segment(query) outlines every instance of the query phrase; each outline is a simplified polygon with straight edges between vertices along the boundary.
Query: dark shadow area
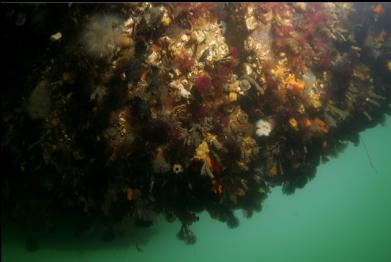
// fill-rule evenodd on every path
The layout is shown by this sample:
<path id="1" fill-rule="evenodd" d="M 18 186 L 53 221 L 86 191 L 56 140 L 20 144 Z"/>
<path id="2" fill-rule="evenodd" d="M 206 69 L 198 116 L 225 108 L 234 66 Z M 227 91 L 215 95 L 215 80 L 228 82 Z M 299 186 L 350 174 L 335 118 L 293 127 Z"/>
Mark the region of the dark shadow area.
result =
<path id="1" fill-rule="evenodd" d="M 24 244 L 27 251 L 34 252 L 38 252 L 42 249 L 47 250 L 57 250 L 77 252 L 81 252 L 105 249 L 134 249 L 135 252 L 142 252 L 152 238 L 157 235 L 159 231 L 156 227 L 144 228 L 135 228 L 133 224 L 124 222 L 117 225 L 109 238 L 107 235 L 102 234 L 102 230 L 98 224 L 92 225 L 82 233 L 76 236 L 75 225 L 63 220 L 57 221 L 51 221 L 57 225 L 49 231 L 38 230 L 36 229 L 32 230 L 28 233 L 21 228 L 20 224 L 4 221 L 2 227 L 2 244 L 7 243 L 7 245 L 11 245 L 15 244 L 19 245 Z M 2 251 L 7 253 L 7 250 Z"/>

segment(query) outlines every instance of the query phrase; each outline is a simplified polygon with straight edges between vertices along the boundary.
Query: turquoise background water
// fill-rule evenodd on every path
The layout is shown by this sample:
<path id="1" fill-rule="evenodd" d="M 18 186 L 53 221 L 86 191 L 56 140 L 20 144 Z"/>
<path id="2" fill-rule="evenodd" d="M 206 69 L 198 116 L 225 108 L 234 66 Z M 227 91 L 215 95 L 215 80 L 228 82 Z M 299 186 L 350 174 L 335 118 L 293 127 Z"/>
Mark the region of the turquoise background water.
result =
<path id="1" fill-rule="evenodd" d="M 63 232 L 55 238 L 44 238 L 41 242 L 41 248 L 36 252 L 25 251 L 22 234 L 8 225 L 2 228 L 2 262 L 22 261 L 62 262 L 76 261 L 80 262 L 133 261 L 143 262 L 150 261 L 220 261 L 231 262 L 244 261 L 307 262 L 322 261 L 391 262 L 391 119 L 388 118 L 385 126 L 379 126 L 361 133 L 361 137 L 365 142 L 376 171 L 371 166 L 363 144 L 356 147 L 351 145 L 338 158 L 319 166 L 317 176 L 302 189 L 289 196 L 283 195 L 280 188 L 275 188 L 264 203 L 263 211 L 254 215 L 251 219 L 245 219 L 239 210 L 240 226 L 235 229 L 229 229 L 226 225 L 213 220 L 206 214 L 201 215 L 200 221 L 192 227 L 198 238 L 197 244 L 189 247 L 175 238 L 180 224 L 160 221 L 142 237 L 138 236 L 119 239 L 109 243 L 102 243 L 99 236 L 93 235 L 81 241 L 70 237 L 68 232 Z M 136 241 L 144 251 L 139 253 L 135 246 Z M 143 244 L 146 236 L 151 236 L 147 245 Z"/>

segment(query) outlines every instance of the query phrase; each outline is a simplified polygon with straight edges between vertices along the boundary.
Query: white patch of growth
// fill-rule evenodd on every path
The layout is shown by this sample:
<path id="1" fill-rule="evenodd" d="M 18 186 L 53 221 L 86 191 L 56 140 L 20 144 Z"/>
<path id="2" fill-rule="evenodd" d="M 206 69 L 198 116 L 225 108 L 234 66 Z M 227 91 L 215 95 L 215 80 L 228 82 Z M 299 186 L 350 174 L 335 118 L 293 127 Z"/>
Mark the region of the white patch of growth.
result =
<path id="1" fill-rule="evenodd" d="M 31 118 L 34 119 L 41 119 L 45 118 L 48 114 L 50 110 L 51 104 L 50 95 L 50 91 L 48 85 L 48 81 L 46 80 L 41 80 L 34 89 L 29 99 L 27 106 L 27 111 Z"/>
<path id="2" fill-rule="evenodd" d="M 272 124 L 269 122 L 265 120 L 261 119 L 262 120 L 257 121 L 256 126 L 256 135 L 259 136 L 269 136 L 269 135 L 272 130 Z"/>
<path id="3" fill-rule="evenodd" d="M 97 15 L 92 17 L 89 22 L 86 26 L 83 32 L 81 37 L 81 41 L 87 53 L 92 56 L 103 57 L 110 56 L 114 51 L 117 45 L 121 35 L 119 28 L 121 21 L 118 17 L 110 15 Z"/>

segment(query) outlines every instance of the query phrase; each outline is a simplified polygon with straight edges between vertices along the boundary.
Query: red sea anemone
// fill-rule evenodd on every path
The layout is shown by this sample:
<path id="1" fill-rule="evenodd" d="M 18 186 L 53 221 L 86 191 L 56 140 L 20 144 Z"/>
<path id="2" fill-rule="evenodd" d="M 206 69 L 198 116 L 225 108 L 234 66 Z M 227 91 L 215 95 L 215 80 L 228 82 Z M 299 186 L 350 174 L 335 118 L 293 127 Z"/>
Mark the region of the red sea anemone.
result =
<path id="1" fill-rule="evenodd" d="M 202 94 L 205 94 L 211 91 L 212 87 L 212 83 L 211 78 L 207 75 L 203 75 L 199 77 L 195 80 L 195 86 L 198 91 Z"/>
<path id="2" fill-rule="evenodd" d="M 185 56 L 177 59 L 178 67 L 182 74 L 186 74 L 192 70 L 190 69 L 194 66 L 195 62 L 194 59 L 193 59 L 189 57 Z"/>

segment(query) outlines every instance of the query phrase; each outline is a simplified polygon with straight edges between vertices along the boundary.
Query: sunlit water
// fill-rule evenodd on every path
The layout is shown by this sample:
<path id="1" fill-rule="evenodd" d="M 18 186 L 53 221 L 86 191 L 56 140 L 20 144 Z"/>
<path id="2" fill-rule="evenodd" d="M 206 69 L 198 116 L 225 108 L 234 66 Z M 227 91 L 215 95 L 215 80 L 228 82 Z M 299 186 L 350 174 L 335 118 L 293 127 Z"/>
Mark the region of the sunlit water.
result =
<path id="1" fill-rule="evenodd" d="M 351 145 L 338 158 L 319 166 L 317 176 L 302 189 L 289 196 L 283 195 L 280 188 L 275 188 L 265 202 L 263 211 L 254 215 L 251 219 L 245 219 L 239 210 L 240 224 L 238 228 L 231 230 L 225 224 L 214 221 L 206 214 L 201 215 L 201 220 L 192 227 L 198 238 L 197 244 L 189 247 L 175 238 L 180 224 L 161 221 L 145 233 L 151 236 L 149 243 L 141 245 L 142 252 L 137 250 L 135 243 L 143 243 L 143 239 L 126 238 L 103 244 L 98 235 L 81 241 L 70 237 L 69 231 L 61 233 L 55 237 L 41 239 L 41 248 L 36 252 L 29 252 L 25 249 L 23 236 L 16 230 L 3 225 L 2 236 L 2 261 L 9 262 L 35 261 L 46 262 L 79 261 L 83 262 L 124 261 L 226 261 L 285 261 L 295 262 L 324 261 L 387 262 L 391 261 L 391 139 L 391 119 L 388 118 L 385 126 L 379 126 L 361 133 L 360 137 L 364 140 L 374 167 L 372 167 L 362 142 L 358 147 Z"/>

